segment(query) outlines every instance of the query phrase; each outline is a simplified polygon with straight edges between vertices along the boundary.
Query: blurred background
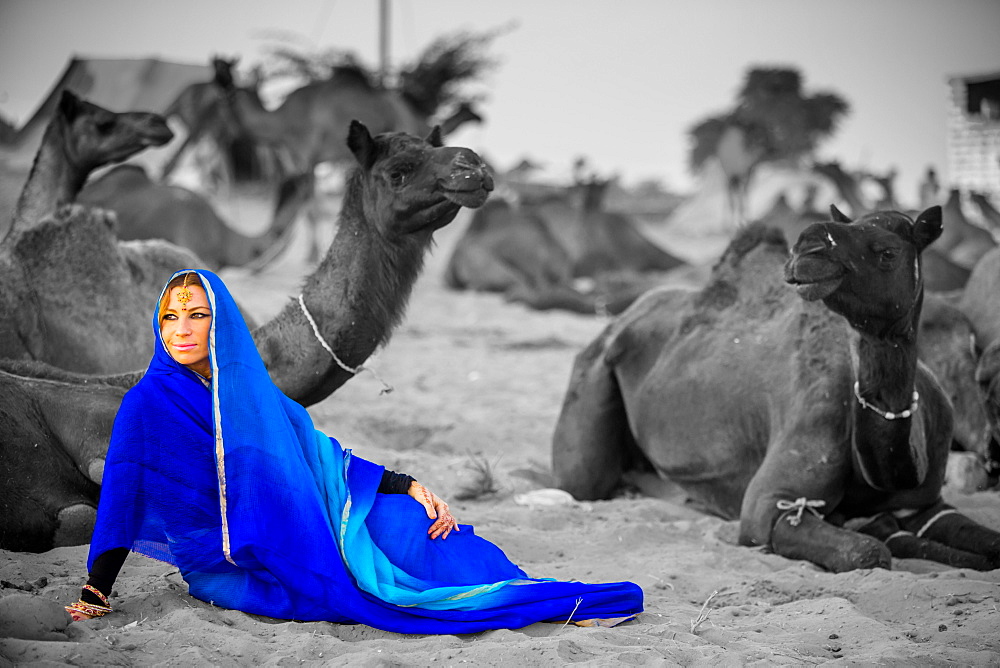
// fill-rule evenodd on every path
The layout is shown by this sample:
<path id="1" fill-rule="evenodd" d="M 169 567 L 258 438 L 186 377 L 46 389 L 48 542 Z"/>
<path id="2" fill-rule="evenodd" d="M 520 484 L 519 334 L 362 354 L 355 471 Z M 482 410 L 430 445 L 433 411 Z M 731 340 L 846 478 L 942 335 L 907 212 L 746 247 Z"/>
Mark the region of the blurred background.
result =
<path id="1" fill-rule="evenodd" d="M 463 84 L 463 96 L 475 100 L 484 122 L 459 128 L 450 141 L 477 149 L 502 171 L 527 161 L 555 180 L 569 178 L 575 161 L 582 157 L 599 173 L 619 176 L 623 185 L 658 184 L 670 191 L 689 192 L 697 186 L 697 173 L 691 170 L 692 129 L 706 119 L 733 111 L 751 68 L 789 68 L 801 75 L 801 94 L 834 93 L 850 107 L 815 147 L 818 159 L 835 159 L 854 170 L 895 171 L 898 197 L 914 205 L 927 167 L 934 167 L 943 185 L 953 178 L 948 146 L 953 79 L 1000 73 L 1000 4 L 994 0 L 754 0 L 580 0 L 483 2 L 478 0 L 238 0 L 174 0 L 166 4 L 120 0 L 3 0 L 0 4 L 0 117 L 16 130 L 31 119 L 73 59 L 154 59 L 206 67 L 213 54 L 239 58 L 238 71 L 262 73 L 264 102 L 273 105 L 299 80 L 283 75 L 279 52 L 294 52 L 317 63 L 335 54 L 350 54 L 373 71 L 387 65 L 389 77 L 416 60 L 437 38 L 464 33 L 492 36 L 482 50 L 494 63 Z"/>

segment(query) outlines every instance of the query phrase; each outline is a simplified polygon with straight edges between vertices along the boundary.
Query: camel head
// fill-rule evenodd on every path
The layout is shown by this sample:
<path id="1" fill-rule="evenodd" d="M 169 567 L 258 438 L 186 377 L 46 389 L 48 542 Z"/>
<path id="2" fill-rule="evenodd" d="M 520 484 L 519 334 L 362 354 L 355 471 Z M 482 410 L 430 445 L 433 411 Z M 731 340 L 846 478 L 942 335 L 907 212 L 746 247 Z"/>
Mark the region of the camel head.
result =
<path id="1" fill-rule="evenodd" d="M 832 207 L 833 221 L 812 224 L 801 233 L 785 266 L 785 279 L 807 301 L 821 300 L 833 311 L 845 317 L 857 331 L 881 337 L 898 336 L 913 340 L 923 296 L 920 253 L 942 233 L 941 207 L 934 206 L 919 214 L 915 221 L 900 212 L 883 211 L 867 214 L 852 222 Z"/>
<path id="2" fill-rule="evenodd" d="M 372 136 L 363 124 L 355 120 L 351 124 L 347 142 L 360 167 L 351 178 L 351 184 L 361 184 L 363 207 L 368 220 L 375 221 L 383 235 L 406 234 L 424 230 L 433 231 L 451 222 L 462 207 L 477 208 L 485 203 L 494 186 L 492 177 L 482 159 L 474 152 L 465 148 L 443 146 L 439 127 L 435 127 L 425 140 L 399 131 Z"/>
<path id="3" fill-rule="evenodd" d="M 233 74 L 233 70 L 238 62 L 238 58 L 227 59 L 220 56 L 214 56 L 211 60 L 211 65 L 213 69 L 213 80 L 220 86 L 225 89 L 235 87 L 235 80 Z"/>
<path id="4" fill-rule="evenodd" d="M 83 173 L 87 173 L 101 166 L 122 161 L 148 147 L 164 145 L 174 137 L 162 115 L 146 112 L 130 112 L 116 113 L 81 99 L 68 90 L 63 90 L 55 121 L 63 124 L 66 139 L 65 146 L 67 157 L 74 166 Z"/>

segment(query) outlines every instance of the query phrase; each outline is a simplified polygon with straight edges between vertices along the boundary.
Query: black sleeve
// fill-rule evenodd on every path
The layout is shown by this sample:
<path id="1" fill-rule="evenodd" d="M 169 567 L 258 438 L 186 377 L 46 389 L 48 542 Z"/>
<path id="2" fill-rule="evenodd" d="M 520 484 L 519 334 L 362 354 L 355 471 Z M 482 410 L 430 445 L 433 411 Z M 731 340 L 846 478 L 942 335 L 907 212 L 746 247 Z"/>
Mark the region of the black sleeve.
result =
<path id="1" fill-rule="evenodd" d="M 409 475 L 397 473 L 386 469 L 383 473 L 377 492 L 385 494 L 406 494 L 411 484 L 415 479 Z"/>
<path id="2" fill-rule="evenodd" d="M 118 575 L 130 551 L 128 548 L 114 548 L 99 555 L 95 560 L 87 583 L 97 589 L 109 598 Z M 84 590 L 81 596 L 82 601 L 95 605 L 104 605 L 91 591 Z"/>

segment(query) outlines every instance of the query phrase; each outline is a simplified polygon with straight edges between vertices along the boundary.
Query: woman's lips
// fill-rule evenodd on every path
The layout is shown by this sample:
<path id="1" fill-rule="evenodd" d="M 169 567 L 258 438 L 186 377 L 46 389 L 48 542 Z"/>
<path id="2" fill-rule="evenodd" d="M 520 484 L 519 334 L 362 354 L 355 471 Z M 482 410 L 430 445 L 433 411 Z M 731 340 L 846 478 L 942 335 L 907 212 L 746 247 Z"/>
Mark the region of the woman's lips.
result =
<path id="1" fill-rule="evenodd" d="M 173 347 L 178 350 L 183 352 L 191 350 L 197 347 L 197 344 L 186 343 L 184 344 L 174 344 Z"/>

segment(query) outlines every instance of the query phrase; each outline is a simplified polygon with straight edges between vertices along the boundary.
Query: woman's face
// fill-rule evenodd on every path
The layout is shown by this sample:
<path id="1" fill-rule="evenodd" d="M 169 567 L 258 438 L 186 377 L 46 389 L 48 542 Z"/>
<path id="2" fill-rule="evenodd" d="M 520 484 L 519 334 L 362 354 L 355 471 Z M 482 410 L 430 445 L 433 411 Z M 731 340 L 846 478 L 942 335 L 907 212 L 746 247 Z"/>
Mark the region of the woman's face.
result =
<path id="1" fill-rule="evenodd" d="M 171 289 L 166 308 L 161 318 L 161 336 L 166 349 L 173 359 L 207 378 L 211 378 L 211 366 L 209 358 L 209 336 L 212 314 L 206 293 L 200 285 L 190 285 L 185 288 L 179 286 Z M 190 299 L 185 303 L 177 296 L 182 295 L 184 290 L 190 291 Z"/>

